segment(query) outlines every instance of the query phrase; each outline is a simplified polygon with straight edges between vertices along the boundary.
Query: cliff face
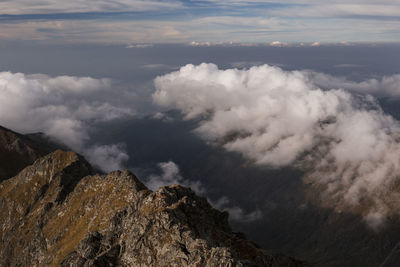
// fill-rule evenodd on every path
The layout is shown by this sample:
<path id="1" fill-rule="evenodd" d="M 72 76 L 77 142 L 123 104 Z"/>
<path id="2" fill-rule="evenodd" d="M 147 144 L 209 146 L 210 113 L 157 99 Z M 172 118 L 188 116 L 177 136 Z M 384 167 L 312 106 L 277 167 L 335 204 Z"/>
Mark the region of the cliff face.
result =
<path id="1" fill-rule="evenodd" d="M 161 188 L 155 192 L 148 190 L 132 173 L 116 171 L 106 175 L 93 174 L 91 166 L 80 156 L 75 153 L 58 150 L 38 159 L 15 176 L 0 183 L 0 266 L 236 266 L 306 266 L 306 264 L 285 256 L 268 254 L 246 239 L 243 235 L 232 232 L 227 220 L 228 214 L 212 208 L 204 198 L 196 196 L 191 189 L 175 185 Z"/>

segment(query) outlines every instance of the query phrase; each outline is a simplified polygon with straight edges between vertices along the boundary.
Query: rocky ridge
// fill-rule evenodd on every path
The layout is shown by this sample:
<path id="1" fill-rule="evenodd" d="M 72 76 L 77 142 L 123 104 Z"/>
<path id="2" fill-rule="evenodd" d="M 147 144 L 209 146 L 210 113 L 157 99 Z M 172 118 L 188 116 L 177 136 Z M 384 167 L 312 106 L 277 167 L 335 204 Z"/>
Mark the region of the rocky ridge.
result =
<path id="1" fill-rule="evenodd" d="M 155 192 L 149 190 L 129 171 L 116 171 L 109 174 L 95 174 L 87 161 L 76 153 L 58 150 L 38 159 L 15 176 L 0 184 L 0 266 L 237 266 L 307 266 L 307 264 L 285 256 L 267 253 L 248 240 L 241 234 L 233 233 L 228 223 L 228 214 L 214 209 L 204 198 L 197 196 L 191 189 L 176 185 L 162 187 Z"/>

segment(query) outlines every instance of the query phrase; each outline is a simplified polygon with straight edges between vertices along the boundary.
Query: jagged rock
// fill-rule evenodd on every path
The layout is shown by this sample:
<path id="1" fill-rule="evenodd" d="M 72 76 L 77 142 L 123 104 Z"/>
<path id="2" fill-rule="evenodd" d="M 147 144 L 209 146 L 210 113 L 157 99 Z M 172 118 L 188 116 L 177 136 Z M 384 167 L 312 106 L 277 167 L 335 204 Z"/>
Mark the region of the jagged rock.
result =
<path id="1" fill-rule="evenodd" d="M 228 223 L 228 214 L 212 208 L 204 198 L 196 196 L 191 189 L 176 185 L 161 188 L 155 192 L 148 190 L 132 173 L 116 171 L 106 175 L 92 174 L 92 168 L 82 157 L 73 152 L 65 152 L 59 150 L 35 161 L 33 165 L 27 167 L 16 176 L 0 183 L 0 266 L 236 266 L 306 266 L 306 264 L 284 256 L 268 254 L 246 239 L 241 234 L 233 233 Z"/>

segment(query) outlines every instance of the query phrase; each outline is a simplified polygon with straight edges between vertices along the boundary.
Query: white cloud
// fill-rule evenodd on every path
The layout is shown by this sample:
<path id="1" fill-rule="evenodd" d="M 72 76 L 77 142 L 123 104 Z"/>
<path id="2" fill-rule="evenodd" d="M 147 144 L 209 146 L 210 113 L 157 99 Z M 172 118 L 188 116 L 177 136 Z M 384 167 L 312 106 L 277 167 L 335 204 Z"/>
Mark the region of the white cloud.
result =
<path id="1" fill-rule="evenodd" d="M 127 161 L 129 157 L 125 151 L 124 147 L 121 145 L 114 144 L 112 145 L 105 145 L 95 146 L 88 148 L 85 152 L 86 157 L 89 161 L 94 163 L 95 167 L 99 168 L 104 171 L 109 172 L 116 170 L 120 170 L 124 168 L 123 163 Z"/>
<path id="2" fill-rule="evenodd" d="M 156 112 L 152 117 L 153 119 L 160 120 L 164 122 L 170 122 L 174 121 L 174 118 L 165 113 L 161 112 Z"/>
<path id="3" fill-rule="evenodd" d="M 283 43 L 279 41 L 274 41 L 270 43 L 269 42 L 269 46 L 279 47 L 283 47 L 288 46 L 288 43 Z"/>
<path id="4" fill-rule="evenodd" d="M 160 167 L 161 173 L 160 175 L 154 174 L 150 175 L 147 179 L 146 186 L 155 192 L 160 186 L 166 186 L 175 184 L 179 184 L 184 186 L 189 187 L 194 191 L 199 194 L 204 194 L 204 189 L 200 182 L 196 181 L 197 182 L 186 180 L 181 176 L 179 168 L 174 162 L 170 161 L 168 162 L 163 162 L 158 164 L 159 169 Z"/>
<path id="5" fill-rule="evenodd" d="M 128 158 L 119 146 L 113 145 L 109 146 L 87 147 L 86 143 L 89 139 L 90 124 L 102 121 L 107 121 L 126 116 L 134 116 L 134 111 L 128 106 L 120 106 L 113 103 L 122 97 L 127 98 L 125 93 L 112 88 L 110 79 L 95 79 L 88 77 L 76 77 L 68 76 L 50 77 L 42 74 L 32 75 L 27 75 L 20 73 L 0 72 L 0 124 L 17 131 L 25 133 L 32 132 L 43 132 L 56 140 L 65 144 L 72 149 L 87 156 L 91 162 L 105 170 L 120 168 L 122 163 Z M 103 99 L 112 99 L 109 101 Z"/>
<path id="6" fill-rule="evenodd" d="M 198 117 L 203 119 L 196 132 L 208 141 L 222 143 L 227 150 L 239 152 L 259 164 L 277 167 L 292 165 L 302 168 L 307 174 L 306 180 L 320 189 L 326 204 L 341 209 L 357 210 L 360 206 L 367 207 L 361 211 L 366 216 L 372 209 L 385 214 L 391 211 L 398 212 L 389 208 L 400 200 L 395 192 L 399 181 L 400 165 L 400 126 L 398 122 L 384 113 L 371 95 L 353 95 L 350 90 L 360 93 L 383 92 L 394 95 L 400 84 L 398 76 L 384 77 L 381 81 L 370 80 L 360 83 L 350 82 L 339 78 L 302 71 L 284 71 L 280 68 L 265 65 L 243 70 L 234 69 L 220 70 L 215 64 L 202 64 L 197 66 L 187 65 L 175 72 L 155 78 L 155 85 L 157 90 L 153 95 L 153 100 L 161 106 L 180 109 L 188 119 Z M 316 85 L 325 84 L 323 89 Z"/>
<path id="7" fill-rule="evenodd" d="M 126 48 L 130 49 L 135 48 L 149 48 L 154 46 L 151 44 L 130 44 L 125 47 Z"/>
<path id="8" fill-rule="evenodd" d="M 224 211 L 228 212 L 230 216 L 228 217 L 232 220 L 240 222 L 251 222 L 256 221 L 262 218 L 263 216 L 262 212 L 261 211 L 257 209 L 251 212 L 247 212 L 245 211 L 241 208 L 237 206 L 232 206 L 231 202 L 230 201 L 227 197 L 222 197 L 220 198 L 214 202 L 209 199 L 208 200 L 214 208 Z"/>
<path id="9" fill-rule="evenodd" d="M 188 44 L 191 46 L 197 46 L 204 47 L 208 47 L 212 45 L 211 42 L 197 42 L 193 41 Z"/>

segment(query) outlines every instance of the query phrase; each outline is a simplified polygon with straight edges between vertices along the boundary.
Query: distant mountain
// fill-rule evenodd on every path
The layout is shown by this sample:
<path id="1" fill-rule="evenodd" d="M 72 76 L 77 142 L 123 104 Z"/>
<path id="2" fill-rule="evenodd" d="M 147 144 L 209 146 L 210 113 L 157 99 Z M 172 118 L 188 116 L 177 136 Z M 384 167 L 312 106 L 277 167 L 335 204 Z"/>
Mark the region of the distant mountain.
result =
<path id="1" fill-rule="evenodd" d="M 245 266 L 308 266 L 308 264 L 283 255 L 267 253 L 248 240 L 241 234 L 232 232 L 227 220 L 229 214 L 214 209 L 204 198 L 196 196 L 192 190 L 178 185 L 163 187 L 155 192 L 148 190 L 132 173 L 116 171 L 109 174 L 95 174 L 89 163 L 77 153 L 58 150 L 42 157 L 49 149 L 40 147 L 33 139 L 1 128 L 2 134 L 0 146 L 3 156 L 0 165 L 5 174 L 4 178 L 23 167 L 17 175 L 0 183 L 0 266 Z M 24 159 L 14 166 L 13 161 L 20 155 Z"/>

